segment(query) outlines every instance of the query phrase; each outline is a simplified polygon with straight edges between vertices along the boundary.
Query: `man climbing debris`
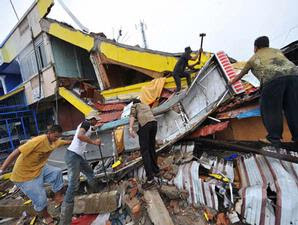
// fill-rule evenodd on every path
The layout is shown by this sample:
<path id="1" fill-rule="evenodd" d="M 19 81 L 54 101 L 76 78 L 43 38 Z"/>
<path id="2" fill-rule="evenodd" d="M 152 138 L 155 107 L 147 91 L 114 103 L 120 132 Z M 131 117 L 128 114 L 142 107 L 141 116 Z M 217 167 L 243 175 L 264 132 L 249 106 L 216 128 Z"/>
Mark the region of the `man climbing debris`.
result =
<path id="1" fill-rule="evenodd" d="M 133 138 L 136 136 L 133 127 L 134 121 L 137 120 L 139 125 L 138 135 L 139 137 L 140 149 L 146 173 L 147 179 L 146 183 L 142 184 L 144 189 L 149 189 L 155 185 L 154 177 L 159 175 L 160 170 L 157 164 L 157 157 L 155 149 L 155 145 L 156 139 L 155 141 L 157 130 L 157 122 L 151 110 L 150 106 L 143 103 L 138 99 L 134 99 L 133 102 L 134 103 L 131 109 L 129 130 L 130 134 Z"/>
<path id="2" fill-rule="evenodd" d="M 254 43 L 254 50 L 255 54 L 250 58 L 241 72 L 229 83 L 232 84 L 240 79 L 251 70 L 261 82 L 261 88 L 260 106 L 262 119 L 265 127 L 268 133 L 267 138 L 261 141 L 270 143 L 276 147 L 281 147 L 281 142 L 283 130 L 283 111 L 284 111 L 292 137 L 292 140 L 296 143 L 298 143 L 298 122 L 297 118 L 298 112 L 298 68 L 291 61 L 286 58 L 280 50 L 272 48 L 269 48 L 269 39 L 267 36 L 263 36 L 256 39 Z"/>
<path id="3" fill-rule="evenodd" d="M 176 64 L 173 71 L 173 76 L 176 84 L 176 88 L 175 92 L 179 92 L 181 89 L 181 78 L 186 76 L 188 88 L 191 84 L 191 76 L 189 72 L 185 71 L 186 68 L 193 69 L 196 64 L 197 66 L 198 62 L 195 63 L 191 65 L 188 64 L 189 59 L 194 61 L 197 60 L 200 54 L 200 51 L 198 51 L 196 55 L 192 57 L 191 55 L 192 51 L 190 47 L 186 47 L 184 52 L 179 59 Z"/>
<path id="4" fill-rule="evenodd" d="M 57 148 L 64 145 L 70 144 L 71 141 L 59 140 L 63 129 L 58 125 L 54 125 L 48 130 L 47 134 L 41 135 L 33 138 L 24 144 L 20 146 L 10 154 L 1 167 L 0 174 L 17 158 L 10 179 L 14 182 L 16 186 L 20 188 L 24 194 L 28 196 L 32 201 L 35 211 L 43 217 L 46 224 L 55 224 L 54 220 L 47 210 L 47 195 L 44 187 L 44 183 L 48 183 L 50 184 L 55 195 L 54 199 L 57 205 L 62 203 L 63 197 L 62 190 L 64 186 L 61 169 L 46 164 L 47 161 L 51 153 Z"/>

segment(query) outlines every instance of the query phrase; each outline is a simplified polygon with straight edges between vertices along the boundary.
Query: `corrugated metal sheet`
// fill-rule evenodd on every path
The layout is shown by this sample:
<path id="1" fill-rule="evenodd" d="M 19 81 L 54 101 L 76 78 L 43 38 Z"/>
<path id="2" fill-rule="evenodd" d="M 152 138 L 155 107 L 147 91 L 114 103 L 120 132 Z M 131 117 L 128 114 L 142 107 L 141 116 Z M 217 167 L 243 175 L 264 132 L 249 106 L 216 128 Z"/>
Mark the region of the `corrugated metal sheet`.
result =
<path id="1" fill-rule="evenodd" d="M 199 169 L 200 163 L 193 161 L 193 162 L 180 166 L 178 172 L 177 176 L 174 179 L 174 183 L 178 189 L 182 189 L 188 191 L 189 195 L 188 200 L 189 203 L 194 204 L 202 204 L 215 209 L 218 209 L 218 199 L 217 195 L 215 191 L 215 184 L 213 183 L 208 183 L 203 181 L 199 176 Z"/>
<path id="2" fill-rule="evenodd" d="M 177 144 L 174 145 L 172 149 L 174 151 L 178 151 L 182 153 L 184 153 L 193 152 L 195 147 L 195 143 L 192 141 L 188 142 L 184 142 Z"/>
<path id="3" fill-rule="evenodd" d="M 115 111 L 122 111 L 126 105 L 125 103 L 111 103 L 105 104 L 99 103 L 95 103 L 94 105 L 96 109 L 97 109 L 102 112 Z"/>
<path id="4" fill-rule="evenodd" d="M 200 162 L 194 161 L 180 166 L 177 174 L 173 181 L 177 188 L 180 189 L 187 190 L 189 194 L 188 202 L 192 204 L 202 204 L 207 206 L 218 210 L 218 197 L 215 189 L 217 185 L 217 187 L 222 188 L 222 185 L 217 180 L 213 179 L 207 182 L 200 178 L 199 174 L 199 170 L 200 166 L 206 167 L 206 163 L 202 163 L 208 161 L 210 163 L 207 167 L 210 171 L 226 175 L 229 178 L 233 181 L 234 177 L 233 164 L 232 162 L 225 161 L 222 159 L 218 160 L 216 157 L 208 156 L 206 153 L 201 157 Z"/>
<path id="5" fill-rule="evenodd" d="M 221 131 L 227 128 L 229 123 L 229 121 L 225 121 L 227 122 L 221 122 L 216 124 L 208 125 L 205 126 L 198 129 L 189 136 L 191 138 L 199 137 L 202 136 L 206 136 L 212 134 L 214 134 L 216 132 Z"/>
<path id="6" fill-rule="evenodd" d="M 122 112 L 123 111 L 113 111 L 115 112 L 111 112 L 100 114 L 101 120 L 98 122 L 101 124 L 113 121 L 119 119 L 120 119 Z"/>
<path id="7" fill-rule="evenodd" d="M 221 52 L 216 53 L 216 56 L 220 63 L 220 65 L 222 68 L 226 76 L 229 81 L 236 77 L 236 73 L 226 54 L 225 53 L 221 51 Z M 232 86 L 232 87 L 236 94 L 240 94 L 240 93 L 244 92 L 244 88 L 241 82 L 242 81 L 236 81 Z"/>
<path id="8" fill-rule="evenodd" d="M 265 157 L 261 155 L 247 155 L 237 160 L 237 166 L 241 180 L 241 189 L 240 193 L 243 198 L 242 215 L 246 220 L 247 223 L 254 224 L 270 224 L 283 225 L 298 224 L 298 195 L 297 164 L 291 163 L 268 157 Z M 271 190 L 276 193 L 276 206 L 269 198 L 267 188 L 269 186 Z"/>

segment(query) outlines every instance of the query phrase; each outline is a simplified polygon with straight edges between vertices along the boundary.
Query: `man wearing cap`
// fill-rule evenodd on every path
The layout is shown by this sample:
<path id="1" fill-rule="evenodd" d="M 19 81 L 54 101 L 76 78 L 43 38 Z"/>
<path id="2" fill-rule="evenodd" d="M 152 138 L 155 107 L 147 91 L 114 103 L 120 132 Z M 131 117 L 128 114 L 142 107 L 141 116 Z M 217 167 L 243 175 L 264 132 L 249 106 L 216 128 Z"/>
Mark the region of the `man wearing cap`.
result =
<path id="1" fill-rule="evenodd" d="M 65 154 L 65 162 L 67 166 L 68 172 L 68 186 L 61 209 L 60 224 L 67 225 L 71 223 L 72 216 L 74 204 L 74 200 L 75 194 L 79 187 L 79 182 L 80 172 L 82 172 L 87 178 L 88 183 L 93 190 L 96 188 L 96 184 L 94 172 L 88 162 L 84 157 L 84 153 L 86 149 L 87 144 L 100 145 L 101 143 L 100 139 L 92 140 L 90 137 L 92 133 L 92 127 L 94 127 L 100 119 L 97 111 L 92 111 L 84 118 L 87 119 L 78 126 L 73 140 Z"/>
<path id="2" fill-rule="evenodd" d="M 190 66 L 188 63 L 189 60 L 195 60 L 199 57 L 200 51 L 198 51 L 196 55 L 193 57 L 192 58 L 191 53 L 192 51 L 190 47 L 186 47 L 184 52 L 179 59 L 176 64 L 173 71 L 173 76 L 176 84 L 176 88 L 175 92 L 179 92 L 181 89 L 181 77 L 186 77 L 188 88 L 191 84 L 191 76 L 189 72 L 185 71 L 186 67 L 191 68 L 198 64 L 196 63 Z"/>

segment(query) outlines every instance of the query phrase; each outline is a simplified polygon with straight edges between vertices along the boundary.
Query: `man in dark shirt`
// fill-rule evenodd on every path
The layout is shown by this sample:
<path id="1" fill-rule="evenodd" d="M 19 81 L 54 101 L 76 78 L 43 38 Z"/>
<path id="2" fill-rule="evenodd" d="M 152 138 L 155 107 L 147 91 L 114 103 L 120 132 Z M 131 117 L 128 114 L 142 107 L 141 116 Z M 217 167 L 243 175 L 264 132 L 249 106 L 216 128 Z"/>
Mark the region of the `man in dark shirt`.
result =
<path id="1" fill-rule="evenodd" d="M 191 69 L 196 65 L 199 63 L 192 64 L 194 65 L 189 65 L 188 62 L 190 60 L 196 60 L 198 57 L 200 53 L 200 51 L 198 51 L 196 55 L 193 57 L 192 58 L 191 53 L 192 51 L 190 47 L 186 47 L 185 50 L 185 51 L 179 59 L 176 64 L 173 71 L 173 75 L 176 85 L 176 91 L 174 92 L 179 92 L 181 89 L 181 77 L 186 77 L 188 88 L 191 84 L 191 76 L 189 72 L 185 71 L 186 67 L 191 68 Z"/>

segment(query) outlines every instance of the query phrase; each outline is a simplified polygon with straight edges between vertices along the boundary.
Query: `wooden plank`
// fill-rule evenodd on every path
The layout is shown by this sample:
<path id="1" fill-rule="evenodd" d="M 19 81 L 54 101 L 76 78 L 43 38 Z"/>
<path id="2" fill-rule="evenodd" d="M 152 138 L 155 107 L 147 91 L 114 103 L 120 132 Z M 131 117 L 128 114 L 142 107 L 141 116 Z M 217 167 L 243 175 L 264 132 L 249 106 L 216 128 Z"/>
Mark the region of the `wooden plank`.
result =
<path id="1" fill-rule="evenodd" d="M 174 225 L 174 224 L 170 216 L 168 211 L 163 202 L 157 190 L 155 189 L 151 189 L 153 190 L 148 190 L 144 192 L 144 197 L 148 207 L 147 206 L 147 211 L 151 220 L 154 225 Z"/>

